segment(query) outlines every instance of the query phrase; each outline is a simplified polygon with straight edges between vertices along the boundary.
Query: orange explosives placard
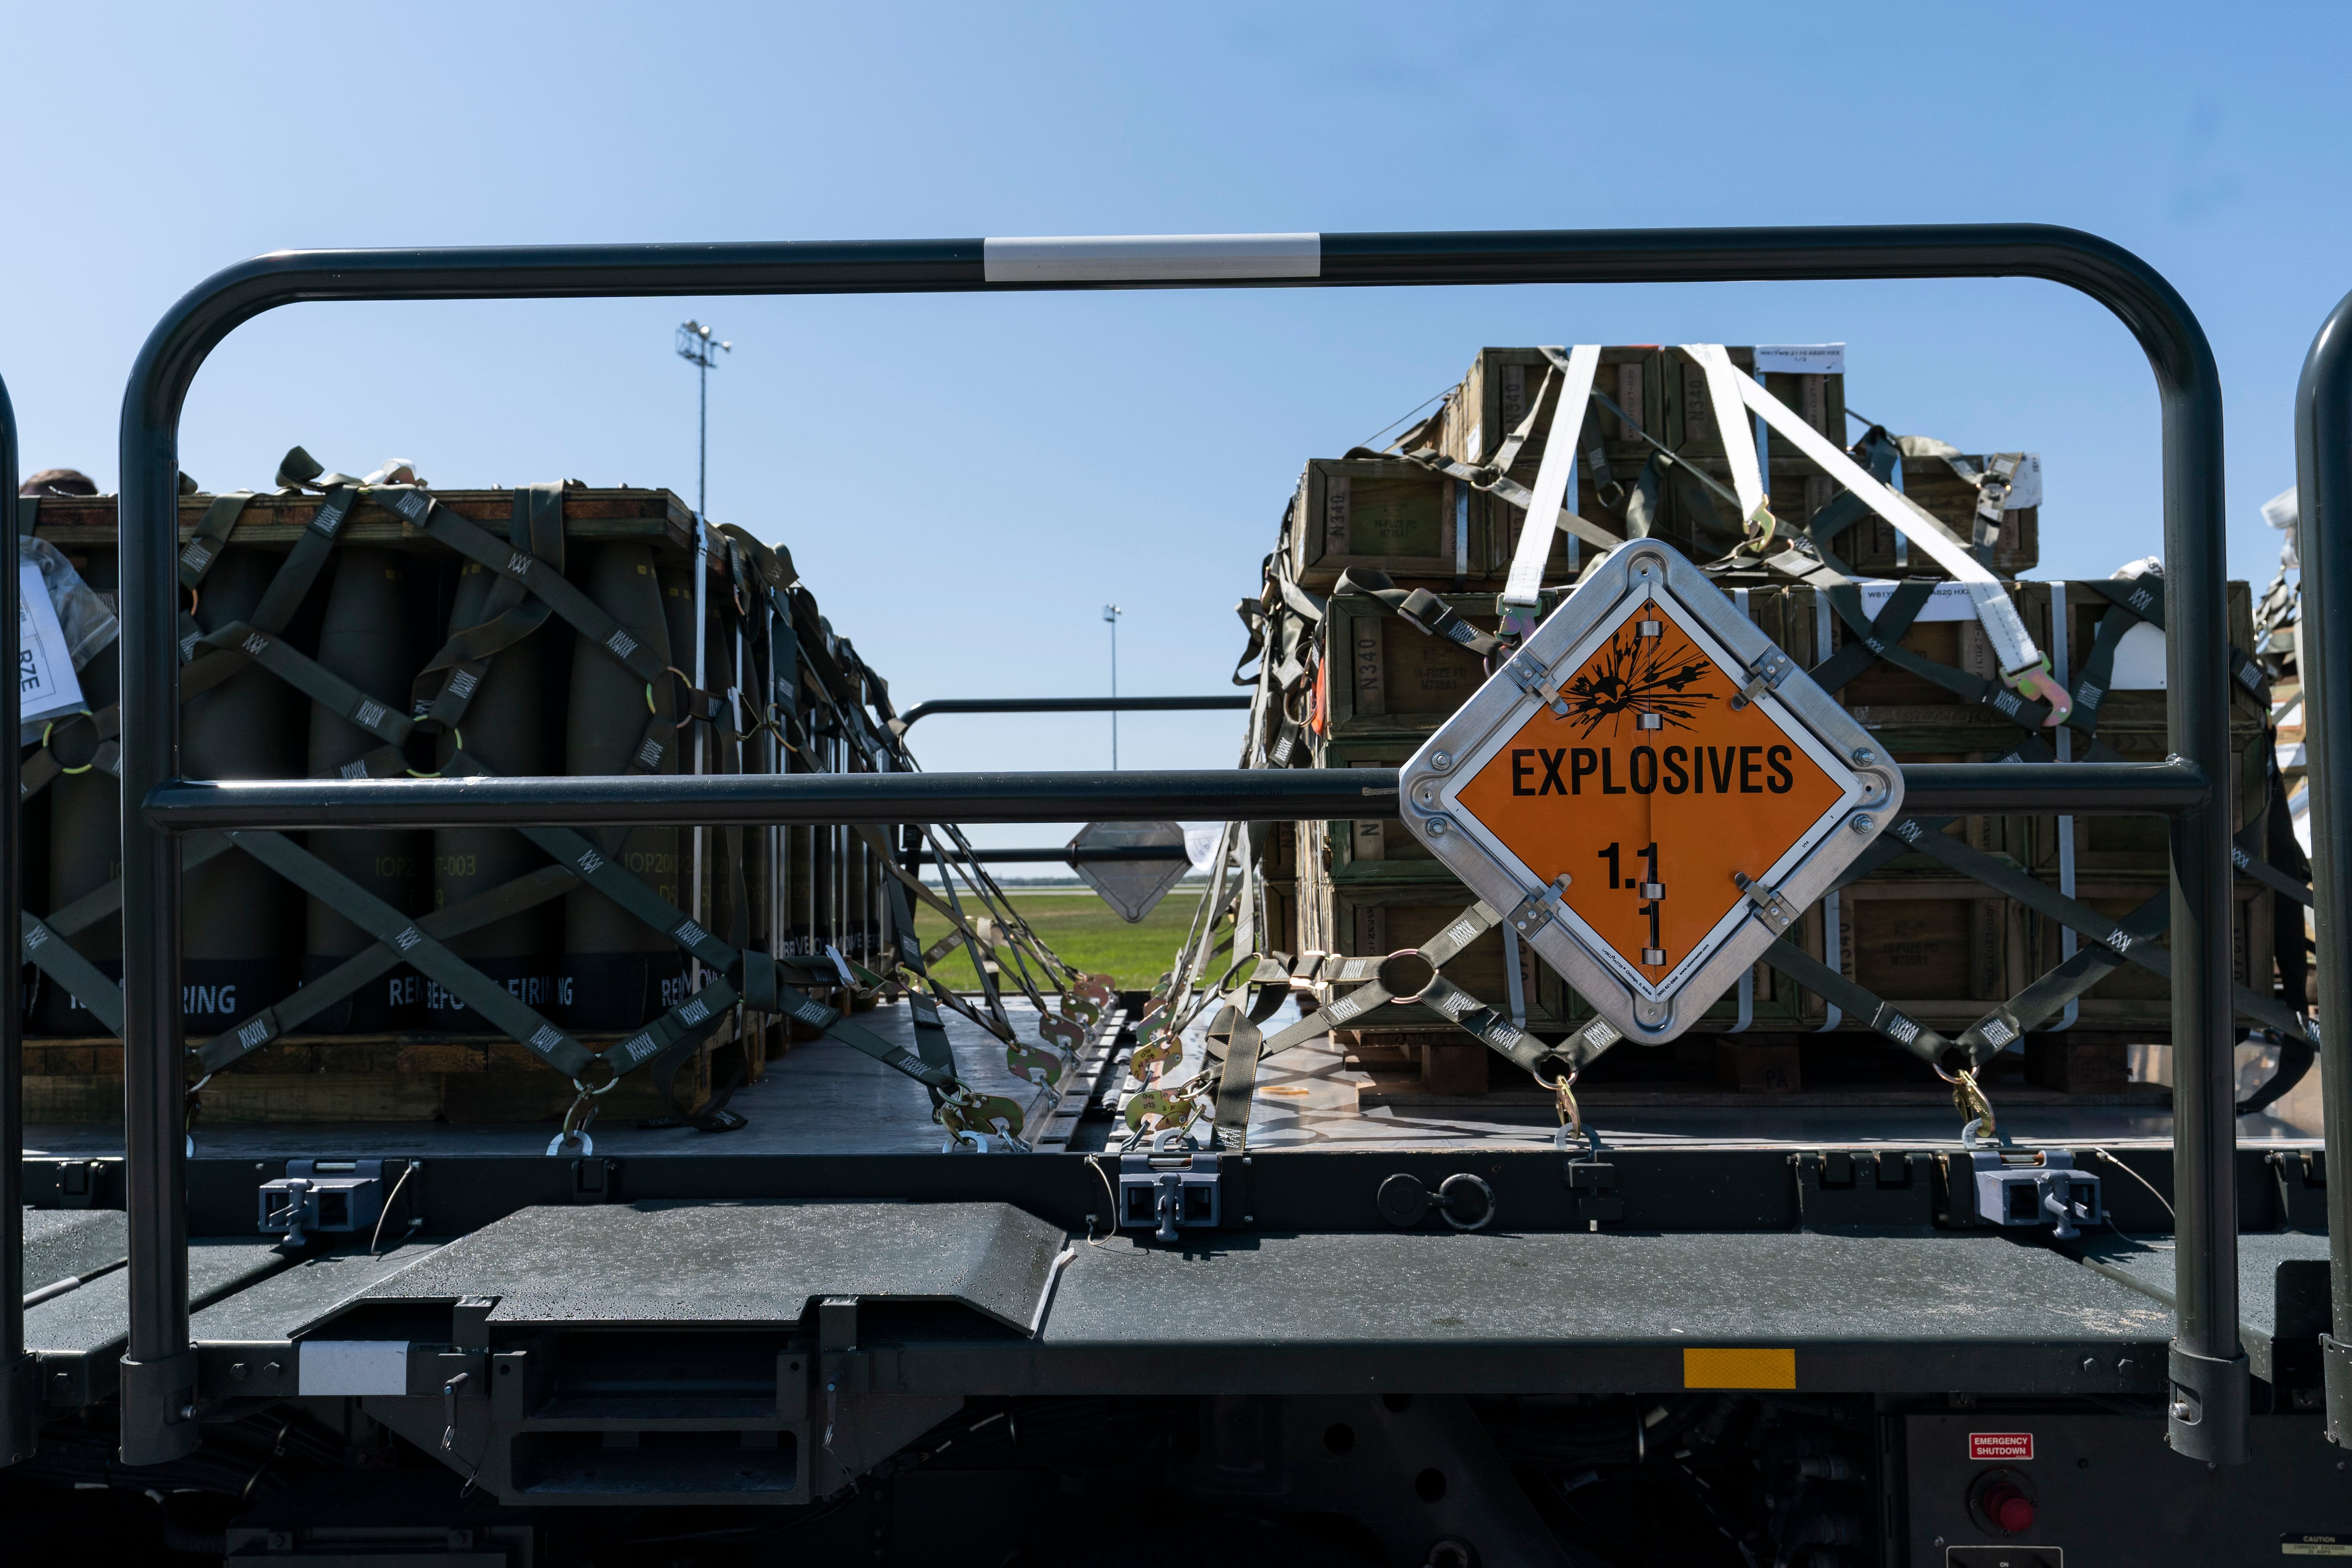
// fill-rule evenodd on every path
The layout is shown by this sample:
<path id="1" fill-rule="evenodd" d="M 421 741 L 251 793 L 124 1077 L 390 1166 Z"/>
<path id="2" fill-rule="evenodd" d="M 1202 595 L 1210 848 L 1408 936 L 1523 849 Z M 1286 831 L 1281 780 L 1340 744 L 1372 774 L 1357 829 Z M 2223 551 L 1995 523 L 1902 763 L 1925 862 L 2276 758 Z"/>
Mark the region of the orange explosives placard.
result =
<path id="1" fill-rule="evenodd" d="M 1457 803 L 1545 883 L 1568 876 L 1560 900 L 1652 988 L 1663 987 L 1701 951 L 1708 936 L 1745 900 L 1734 873 L 1758 879 L 1843 801 L 1848 786 L 1816 760 L 1820 745 L 1740 696 L 1740 684 L 1709 655 L 1668 604 L 1651 598 L 1634 602 L 1579 666 L 1558 681 L 1559 704 L 1541 705 L 1459 788 Z"/>
<path id="2" fill-rule="evenodd" d="M 1492 663 L 1490 679 L 1428 739 L 1398 775 L 1403 825 L 1496 913 L 1508 940 L 1530 946 L 1598 1015 L 1568 1040 L 1545 1043 L 1552 1059 L 1573 1069 L 1626 1037 L 1654 1044 L 1677 1037 L 1780 940 L 1803 941 L 1798 919 L 1884 831 L 1901 806 L 1901 776 L 1864 730 L 1745 615 L 1744 607 L 1673 550 L 1648 540 L 1628 542 L 1589 568 L 1570 597 Z"/>

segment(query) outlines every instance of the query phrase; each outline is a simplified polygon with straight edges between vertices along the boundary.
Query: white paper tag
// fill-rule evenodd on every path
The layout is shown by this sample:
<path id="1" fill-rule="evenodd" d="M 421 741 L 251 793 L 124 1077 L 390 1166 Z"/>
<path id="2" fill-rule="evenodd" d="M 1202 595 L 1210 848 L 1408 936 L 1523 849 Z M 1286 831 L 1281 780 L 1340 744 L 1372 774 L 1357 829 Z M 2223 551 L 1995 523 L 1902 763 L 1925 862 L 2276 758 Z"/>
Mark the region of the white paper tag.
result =
<path id="1" fill-rule="evenodd" d="M 31 561 L 20 562 L 19 680 L 22 720 L 30 722 L 82 708 L 82 693 L 68 652 L 64 636 L 38 564 Z"/>
<path id="2" fill-rule="evenodd" d="M 2012 477 L 2010 491 L 2004 500 L 2004 510 L 2021 510 L 2042 505 L 2042 471 L 2041 457 L 2038 453 L 2026 453 Z"/>
<path id="3" fill-rule="evenodd" d="M 1914 624 L 1940 621 L 1970 621 L 1977 618 L 1975 605 L 1965 584 L 1955 582 L 1938 583 L 1914 618 Z M 1858 584 L 1866 614 L 1874 621 L 1900 584 L 1893 580 L 1863 580 Z"/>
<path id="4" fill-rule="evenodd" d="M 1754 368 L 1759 374 L 1767 372 L 1819 374 L 1843 374 L 1845 369 L 1844 357 L 1845 343 L 1839 342 L 1822 344 L 1788 344 L 1757 345 L 1753 348 Z"/>
<path id="5" fill-rule="evenodd" d="M 2299 519 L 2299 500 L 2297 488 L 2290 487 L 2262 504 L 2260 510 L 2267 524 L 2276 530 L 2292 530 L 2297 527 Z"/>
<path id="6" fill-rule="evenodd" d="M 2163 630 L 2149 623 L 2142 622 L 2131 626 L 2116 645 L 2109 690 L 2162 690 L 2167 689 L 2166 639 Z"/>

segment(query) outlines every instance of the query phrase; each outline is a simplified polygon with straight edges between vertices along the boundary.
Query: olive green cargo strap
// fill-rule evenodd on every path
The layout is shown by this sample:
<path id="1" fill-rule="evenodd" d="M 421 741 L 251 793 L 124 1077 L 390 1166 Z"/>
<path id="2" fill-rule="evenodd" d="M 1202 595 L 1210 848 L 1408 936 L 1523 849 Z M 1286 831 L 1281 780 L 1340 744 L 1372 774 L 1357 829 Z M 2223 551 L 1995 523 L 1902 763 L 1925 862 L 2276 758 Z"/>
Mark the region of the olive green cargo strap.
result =
<path id="1" fill-rule="evenodd" d="M 1965 700 L 1983 707 L 2030 732 L 2049 727 L 2053 710 L 2048 703 L 2024 697 L 2001 681 L 1969 674 L 1922 656 L 1879 632 L 1874 620 L 1864 613 L 1859 586 L 1835 559 L 1792 548 L 1767 559 L 1766 566 L 1812 588 L 1818 596 L 1832 606 L 1872 656 L 1923 678 Z M 1841 686 L 1861 671 L 1843 664 L 1832 673 Z M 1899 623 L 1907 630 L 1908 616 Z"/>
<path id="2" fill-rule="evenodd" d="M 197 647 L 240 654 L 320 705 L 395 748 L 404 743 L 415 726 L 415 721 L 392 705 L 374 697 L 293 647 L 280 637 L 273 636 L 245 621 L 228 623 L 201 638 Z"/>
<path id="3" fill-rule="evenodd" d="M 2110 602 L 2111 608 L 2101 619 L 2074 691 L 2079 727 L 2087 731 L 2095 727 L 2098 707 L 2111 688 L 2114 658 L 2124 635 L 2135 625 L 2143 621 L 2163 630 L 2165 582 L 2160 574 L 2150 572 L 2133 578 L 2096 580 L 2091 585 Z M 2229 649 L 2231 680 L 2257 700 L 2264 700 L 2267 677 L 2259 663 L 2233 643 Z"/>
<path id="4" fill-rule="evenodd" d="M 734 967 L 739 954 L 726 945 L 584 836 L 563 826 L 524 826 L 516 830 L 631 916 L 665 935 L 692 957 L 722 973 Z"/>
<path id="5" fill-rule="evenodd" d="M 584 1046 L 425 933 L 417 922 L 274 831 L 239 829 L 227 835 L 238 847 L 396 952 L 400 958 L 436 981 L 499 1028 L 561 1072 L 576 1079 L 597 1059 Z"/>
<path id="6" fill-rule="evenodd" d="M 984 942 L 969 926 L 961 913 L 936 894 L 899 863 L 878 827 L 862 825 L 856 830 L 867 844 L 888 876 L 886 884 L 894 898 L 903 898 L 910 891 L 953 924 L 972 945 L 976 955 L 993 955 L 994 944 Z M 1013 966 L 1013 979 L 1042 1016 L 1053 1010 L 1023 965 Z M 1018 948 L 1020 934 L 1034 935 L 1024 925 L 1007 923 L 1008 946 Z M 908 923 L 900 928 L 908 932 L 902 949 L 913 944 L 910 910 Z M 1047 963 L 1045 954 L 1034 954 L 1043 967 Z M 1003 1037 L 1011 1043 L 1010 1030 Z"/>
<path id="7" fill-rule="evenodd" d="M 2094 941 L 2105 943 L 2126 959 L 2155 974 L 2168 979 L 2171 973 L 2168 950 L 2139 939 L 2113 920 L 2024 873 L 2009 861 L 1961 843 L 1929 825 L 1938 820 L 1910 817 L 1897 821 L 1890 831 L 1912 847 Z M 2303 1019 L 2278 1001 L 2242 986 L 2232 986 L 2232 1001 L 2235 1011 L 2281 1032 L 2307 1038 Z M 2236 847 L 2242 851 L 2255 824 L 2237 836 Z"/>
<path id="8" fill-rule="evenodd" d="M 723 1005 L 731 1006 L 739 994 L 756 1010 L 787 1014 L 824 1029 L 830 1035 L 905 1071 L 889 1055 L 899 1050 L 852 1026 L 820 1022 L 809 1009 L 832 1014 L 781 978 L 779 962 L 763 953 L 731 950 L 582 835 L 562 827 L 527 826 L 518 830 L 586 884 L 714 970 L 735 976 L 741 985 L 730 981 Z M 952 1058 L 938 1067 L 914 1058 L 937 1078 L 910 1073 L 935 1088 L 955 1089 Z M 707 985 L 696 997 L 720 994 Z M 674 1011 L 687 1011 L 694 997 Z M 648 1047 L 644 1060 L 658 1051 Z"/>
<path id="9" fill-rule="evenodd" d="M 176 571 L 181 586 L 192 595 L 190 603 L 176 609 L 176 637 L 182 664 L 191 660 L 194 640 L 201 635 L 191 612 L 205 577 L 228 542 L 253 491 L 236 491 L 213 498 L 188 544 L 181 552 Z"/>
<path id="10" fill-rule="evenodd" d="M 23 910 L 22 957 L 61 984 L 120 1036 L 123 993 L 119 983 L 109 979 L 65 939 L 121 911 L 123 885 L 119 877 L 41 919 Z M 180 855 L 183 874 L 226 852 L 232 847 L 224 836 L 209 833 L 189 836 L 183 840 Z"/>
<path id="11" fill-rule="evenodd" d="M 602 1053 L 602 1059 L 609 1066 L 615 1079 L 642 1066 L 653 1062 L 675 1047 L 710 1035 L 740 998 L 734 985 L 723 977 L 717 977 L 646 1026 Z"/>
<path id="12" fill-rule="evenodd" d="M 494 656 L 540 630 L 551 612 L 544 601 L 530 595 L 518 579 L 499 574 L 494 578 L 478 623 L 454 632 L 412 681 L 412 707 L 418 716 L 453 731 L 461 728 L 464 714 Z M 509 528 L 509 544 L 560 574 L 565 568 L 562 485 L 549 481 L 515 491 Z"/>
<path id="13" fill-rule="evenodd" d="M 1914 1019 L 1842 973 L 1809 954 L 1784 937 L 1779 937 L 1765 950 L 1763 962 L 1906 1049 L 1932 1067 L 1965 1065 L 1952 1041 Z"/>
<path id="14" fill-rule="evenodd" d="M 1404 461 L 1493 495 L 1524 512 L 1535 499 L 1531 489 L 1507 475 L 1475 467 L 1426 447 L 1399 454 Z M 1555 527 L 1603 549 L 1612 549 L 1625 542 L 1564 506 L 1556 514 Z"/>
<path id="15" fill-rule="evenodd" d="M 291 995 L 241 1020 L 207 1041 L 193 1054 L 206 1075 L 225 1069 L 268 1041 L 288 1034 L 406 960 L 392 944 L 380 942 L 342 961 L 326 973 L 303 984 Z M 415 925 L 428 937 L 444 942 L 562 896 L 579 883 L 564 867 L 541 868 L 483 893 L 417 919 Z"/>
<path id="16" fill-rule="evenodd" d="M 957 1069 L 951 1044 L 943 1021 L 926 987 L 910 985 L 908 994 L 919 1058 L 929 1067 L 953 1079 Z M 919 944 L 913 933 L 911 910 L 905 888 L 894 879 L 884 884 L 888 894 L 893 939 L 899 963 L 911 971 L 919 980 L 928 980 Z M 935 1112 L 946 1097 L 944 1089 L 929 1085 Z"/>
<path id="17" fill-rule="evenodd" d="M 1261 1059 L 1321 1037 L 1396 998 L 1379 977 L 1379 971 L 1393 955 L 1356 957 L 1325 956 L 1304 979 L 1328 985 L 1356 984 L 1356 989 L 1327 1002 L 1305 1017 L 1264 1041 L 1257 1057 Z M 1500 915 L 1482 900 L 1462 913 L 1416 952 L 1433 972 L 1431 984 L 1458 991 L 1435 973 L 1479 937 L 1500 922 Z"/>
<path id="18" fill-rule="evenodd" d="M 124 994 L 119 983 L 109 978 L 57 931 L 28 911 L 20 910 L 22 958 L 61 984 L 118 1038 L 123 1034 Z"/>
<path id="19" fill-rule="evenodd" d="M 1426 635 L 1457 644 L 1486 658 L 1507 650 L 1507 645 L 1498 637 L 1477 629 L 1428 589 L 1417 588 L 1409 591 L 1398 589 L 1387 574 L 1370 568 L 1351 568 L 1342 574 L 1336 591 L 1371 598 Z"/>
<path id="20" fill-rule="evenodd" d="M 583 590 L 535 555 L 503 543 L 422 489 L 413 487 L 384 487 L 378 500 L 422 532 L 534 594 L 574 628 L 585 642 L 602 649 L 648 685 L 662 679 L 667 667 Z"/>

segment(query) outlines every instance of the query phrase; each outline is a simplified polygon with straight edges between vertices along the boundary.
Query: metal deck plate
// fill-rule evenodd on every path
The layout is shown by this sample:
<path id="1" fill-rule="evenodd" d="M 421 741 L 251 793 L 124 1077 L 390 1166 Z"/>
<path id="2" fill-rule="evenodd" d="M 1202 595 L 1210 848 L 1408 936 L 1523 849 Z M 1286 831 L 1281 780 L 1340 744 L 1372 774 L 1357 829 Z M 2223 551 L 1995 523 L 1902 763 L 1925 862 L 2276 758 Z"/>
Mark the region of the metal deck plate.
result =
<path id="1" fill-rule="evenodd" d="M 127 1258 L 127 1215 L 120 1210 L 26 1210 L 24 1214 L 25 1257 L 22 1283 L 27 1293 L 67 1277 L 84 1275 Z"/>
<path id="2" fill-rule="evenodd" d="M 71 1292 L 37 1306 L 26 1312 L 26 1349 L 41 1358 L 85 1356 L 119 1346 L 128 1334 L 128 1270 L 116 1270 Z M 250 1282 L 283 1265 L 284 1259 L 270 1240 L 191 1239 L 189 1250 L 189 1297 L 198 1304 Z"/>
<path id="3" fill-rule="evenodd" d="M 528 1209 L 487 1226 L 366 1289 L 352 1303 L 497 1297 L 496 1324 L 647 1328 L 795 1323 L 814 1298 L 835 1295 L 875 1300 L 954 1301 L 1024 1334 L 1036 1316 L 1066 1233 L 1009 1205 L 747 1202 L 657 1203 Z"/>
<path id="4" fill-rule="evenodd" d="M 2240 1328 L 2253 1374 L 2267 1380 L 2297 1382 L 2305 1371 L 2317 1379 L 2317 1335 L 2327 1331 L 2330 1303 L 2329 1242 L 2325 1234 L 2284 1233 L 2242 1233 L 2238 1238 Z M 2088 1266 L 2143 1292 L 2170 1311 L 2175 1306 L 2176 1258 L 2170 1237 L 2146 1244 L 2120 1235 L 2087 1234 L 2078 1250 Z"/>
<path id="5" fill-rule="evenodd" d="M 373 1257 L 364 1251 L 336 1253 L 312 1258 L 271 1276 L 192 1315 L 191 1338 L 196 1343 L 289 1341 L 377 1283 L 437 1252 L 438 1243 L 410 1243 Z"/>
<path id="6" fill-rule="evenodd" d="M 1041 1373 L 1055 1352 L 1131 1353 L 1139 1321 L 1151 1325 L 1140 1375 L 1159 1358 L 1193 1359 L 1208 1375 L 1228 1361 L 1254 1392 L 1328 1392 L 1333 1367 L 1348 1367 L 1352 1386 L 1388 1389 L 1668 1389 L 1685 1386 L 1684 1349 L 1710 1346 L 1792 1347 L 1797 1387 L 1932 1392 L 1952 1389 L 2113 1392 L 2158 1388 L 2172 1316 L 2138 1292 L 2054 1252 L 1998 1236 L 1848 1237 L 1800 1233 L 1638 1235 L 1556 1234 L 1272 1236 L 1177 1252 L 1128 1242 L 1078 1249 L 1041 1337 Z"/>

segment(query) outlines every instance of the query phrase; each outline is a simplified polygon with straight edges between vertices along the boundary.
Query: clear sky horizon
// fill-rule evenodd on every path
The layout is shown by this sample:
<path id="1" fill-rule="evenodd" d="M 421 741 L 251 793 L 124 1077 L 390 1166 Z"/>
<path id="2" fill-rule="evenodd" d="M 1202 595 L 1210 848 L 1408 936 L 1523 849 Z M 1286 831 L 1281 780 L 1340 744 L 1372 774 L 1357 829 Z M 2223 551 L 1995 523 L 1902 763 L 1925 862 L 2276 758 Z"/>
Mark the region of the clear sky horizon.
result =
<path id="1" fill-rule="evenodd" d="M 2291 391 L 2314 331 L 2352 280 L 2346 194 L 2347 14 L 2342 7 L 1559 5 L 505 6 L 413 4 L 397 9 L 21 7 L 11 15 L 0 354 L 28 467 L 79 466 L 112 489 L 121 389 L 141 340 L 174 299 L 219 266 L 276 247 L 750 238 L 2031 221 L 2091 229 L 2144 256 L 2180 289 L 2211 336 L 2226 394 L 2231 575 L 2266 583 L 2278 555 L 2258 505 L 2292 482 Z M 355 473 L 397 454 L 449 488 L 567 477 L 695 490 L 695 388 L 671 332 L 691 315 L 737 344 L 711 379 L 710 515 L 787 544 L 829 616 L 890 680 L 897 699 L 1097 693 L 1108 686 L 1104 603 L 1123 605 L 1119 682 L 1128 693 L 1222 691 L 1241 645 L 1233 603 L 1249 594 L 1303 461 L 1337 454 L 1450 384 L 1484 343 L 1845 341 L 1851 403 L 1901 431 L 2044 455 L 2043 576 L 2098 576 L 2159 546 L 2157 402 L 2143 356 L 2104 310 L 2054 284 L 2005 281 L 1399 290 L 1328 289 L 309 306 L 278 311 L 234 333 L 198 376 L 184 422 L 183 466 L 212 488 L 263 487 L 290 444 Z M 914 736 L 929 768 L 1103 766 L 1108 721 L 930 720 Z M 1234 714 L 1127 719 L 1120 758 L 1129 767 L 1227 765 L 1237 748 Z M 1047 842 L 1055 829 L 1010 826 L 987 842 Z"/>

